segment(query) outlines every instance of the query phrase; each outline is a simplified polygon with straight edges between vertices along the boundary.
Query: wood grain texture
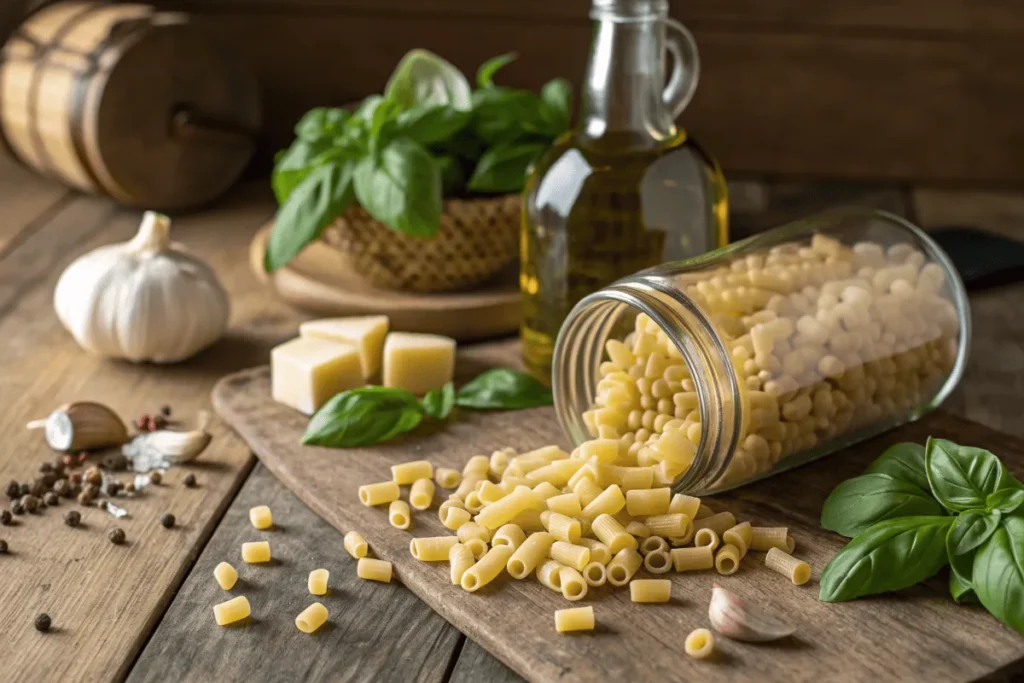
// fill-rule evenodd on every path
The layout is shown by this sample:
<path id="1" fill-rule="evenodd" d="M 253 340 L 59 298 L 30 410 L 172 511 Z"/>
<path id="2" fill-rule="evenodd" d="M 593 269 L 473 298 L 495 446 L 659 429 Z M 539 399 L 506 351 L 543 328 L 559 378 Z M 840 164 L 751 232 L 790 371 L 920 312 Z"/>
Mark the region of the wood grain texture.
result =
<path id="1" fill-rule="evenodd" d="M 475 683 L 479 681 L 485 681 L 489 683 L 517 683 L 523 679 L 498 659 L 472 640 L 466 639 L 447 683 Z"/>
<path id="2" fill-rule="evenodd" d="M 356 562 L 342 548 L 342 536 L 295 497 L 262 466 L 257 466 L 229 508 L 127 679 L 131 683 L 174 681 L 203 683 L 214 680 L 279 681 L 408 681 L 440 683 L 463 636 L 399 583 L 385 584 L 360 580 L 355 573 Z M 252 607 L 252 617 L 245 623 L 225 628 L 215 626 L 211 605 L 245 594 Z M 314 634 L 304 634 L 295 627 L 294 618 L 312 602 L 321 602 L 328 609 L 329 621 Z M 273 561 L 266 565 L 246 565 L 239 560 L 241 543 L 256 540 L 269 540 Z M 220 561 L 227 561 L 239 571 L 239 582 L 231 591 L 223 591 L 213 579 L 213 570 Z M 329 569 L 329 593 L 325 596 L 310 596 L 306 583 L 309 571 L 319 568 Z M 264 531 L 255 530 L 248 521 L 249 508 L 267 504 L 272 510 L 275 527 Z"/>
<path id="3" fill-rule="evenodd" d="M 563 440 L 551 409 L 462 415 L 445 428 L 365 449 L 336 450 L 299 446 L 306 419 L 269 399 L 269 371 L 260 367 L 224 379 L 214 391 L 214 406 L 244 437 L 267 467 L 306 503 L 339 530 L 361 529 L 379 556 L 395 563 L 396 577 L 446 618 L 530 681 L 581 681 L 629 676 L 637 680 L 699 676 L 706 681 L 830 680 L 843 676 L 859 680 L 972 680 L 1024 659 L 1024 640 L 979 609 L 958 607 L 949 598 L 944 576 L 894 597 L 874 598 L 838 605 L 817 602 L 816 583 L 796 589 L 760 565 L 760 557 L 752 555 L 740 573 L 726 578 L 706 573 L 672 576 L 676 598 L 669 605 L 637 608 L 624 592 L 595 591 L 583 604 L 594 604 L 600 627 L 595 634 L 562 638 L 554 633 L 551 613 L 566 601 L 533 581 L 517 582 L 505 578 L 473 595 L 451 586 L 446 567 L 417 562 L 408 553 L 409 534 L 389 527 L 385 511 L 360 506 L 355 493 L 360 484 L 390 479 L 389 465 L 422 457 L 447 466 L 461 466 L 469 456 L 508 445 L 520 450 Z M 798 543 L 798 555 L 813 565 L 816 576 L 844 541 L 819 527 L 821 502 L 838 482 L 861 471 L 889 443 L 902 440 L 922 441 L 929 435 L 944 436 L 995 449 L 1017 475 L 1024 474 L 1024 442 L 949 415 L 940 413 L 843 453 L 717 498 L 719 505 L 761 525 L 790 527 Z M 706 607 L 711 585 L 716 580 L 759 604 L 782 610 L 801 622 L 800 634 L 792 644 L 756 647 L 732 642 L 721 643 L 722 660 L 713 667 L 681 656 L 682 640 L 691 629 L 707 625 Z M 486 365 L 506 365 L 514 358 L 515 344 L 471 348 L 461 354 L 460 377 L 470 376 Z M 448 534 L 433 512 L 416 515 L 412 532 L 416 536 Z"/>
<path id="4" fill-rule="evenodd" d="M 184 420 L 209 407 L 209 388 L 226 369 L 244 367 L 266 359 L 269 348 L 293 330 L 298 319 L 266 294 L 249 273 L 243 256 L 252 233 L 270 214 L 269 194 L 262 188 L 242 192 L 217 210 L 178 220 L 172 231 L 173 237 L 209 261 L 231 294 L 234 309 L 229 333 L 215 346 L 186 363 L 170 366 L 137 365 L 96 359 L 81 351 L 53 315 L 51 299 L 56 278 L 73 257 L 91 248 L 130 237 L 138 226 L 139 214 L 119 209 L 107 200 L 74 196 L 0 259 L 0 412 L 0 481 L 29 479 L 42 458 L 53 458 L 38 432 L 28 432 L 23 425 L 67 401 L 89 399 L 107 403 L 127 418 L 169 403 Z M 165 485 L 123 503 L 131 515 L 117 523 L 127 532 L 128 544 L 114 547 L 103 535 L 115 520 L 96 509 L 85 510 L 86 528 L 64 527 L 59 516 L 73 504 L 21 519 L 19 525 L 0 529 L 12 552 L 1 558 L 4 580 L 0 585 L 0 680 L 117 680 L 125 673 L 251 465 L 250 452 L 220 421 L 213 421 L 213 442 L 193 469 L 201 486 L 190 490 L 179 485 L 185 472 L 172 469 Z M 56 631 L 44 636 L 32 629 L 32 620 L 38 612 L 49 612 Z M 157 519 L 166 511 L 177 515 L 178 528 L 163 530 Z"/>
<path id="5" fill-rule="evenodd" d="M 34 174 L 16 164 L 13 160 L 0 156 L 0 201 L 4 202 L 0 210 L 0 256 L 9 250 L 21 235 L 25 234 L 42 222 L 64 202 L 69 201 L 70 193 L 67 188 L 54 182 L 42 180 Z"/>

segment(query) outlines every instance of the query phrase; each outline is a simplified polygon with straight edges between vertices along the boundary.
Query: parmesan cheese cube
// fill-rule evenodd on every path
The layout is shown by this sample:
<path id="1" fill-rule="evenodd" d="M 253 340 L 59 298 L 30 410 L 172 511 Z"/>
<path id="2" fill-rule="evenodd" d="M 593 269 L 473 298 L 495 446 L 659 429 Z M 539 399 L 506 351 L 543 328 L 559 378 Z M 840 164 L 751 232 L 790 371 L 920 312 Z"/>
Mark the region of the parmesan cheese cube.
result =
<path id="1" fill-rule="evenodd" d="M 272 399 L 312 416 L 334 394 L 363 385 L 363 379 L 359 354 L 355 346 L 321 339 L 300 337 L 275 347 L 271 353 L 272 379 Z"/>
<path id="2" fill-rule="evenodd" d="M 456 343 L 453 339 L 437 335 L 409 333 L 389 333 L 384 345 L 383 380 L 384 386 L 404 389 L 418 395 L 443 386 L 453 379 Z"/>
<path id="3" fill-rule="evenodd" d="M 354 345 L 359 350 L 363 379 L 369 379 L 381 370 L 384 340 L 389 328 L 388 316 L 376 315 L 371 316 L 325 319 L 309 321 L 300 325 L 300 336 L 325 339 Z"/>

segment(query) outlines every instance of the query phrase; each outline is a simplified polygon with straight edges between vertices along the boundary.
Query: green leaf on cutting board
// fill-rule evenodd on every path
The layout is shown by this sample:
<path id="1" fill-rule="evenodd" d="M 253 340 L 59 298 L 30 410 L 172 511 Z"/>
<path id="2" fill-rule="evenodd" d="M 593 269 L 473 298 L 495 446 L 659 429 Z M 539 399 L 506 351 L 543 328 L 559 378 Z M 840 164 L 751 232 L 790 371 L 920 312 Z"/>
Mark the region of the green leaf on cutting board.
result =
<path id="1" fill-rule="evenodd" d="M 552 391 L 529 374 L 509 369 L 492 369 L 478 376 L 458 390 L 455 403 L 461 407 L 477 409 L 519 409 L 553 405 Z"/>
<path id="2" fill-rule="evenodd" d="M 422 421 L 425 411 L 417 397 L 405 390 L 375 386 L 367 386 L 340 393 L 333 397 L 317 411 L 311 419 L 302 440 L 302 444 L 330 447 L 347 447 L 366 446 L 385 441 L 412 430 Z"/>

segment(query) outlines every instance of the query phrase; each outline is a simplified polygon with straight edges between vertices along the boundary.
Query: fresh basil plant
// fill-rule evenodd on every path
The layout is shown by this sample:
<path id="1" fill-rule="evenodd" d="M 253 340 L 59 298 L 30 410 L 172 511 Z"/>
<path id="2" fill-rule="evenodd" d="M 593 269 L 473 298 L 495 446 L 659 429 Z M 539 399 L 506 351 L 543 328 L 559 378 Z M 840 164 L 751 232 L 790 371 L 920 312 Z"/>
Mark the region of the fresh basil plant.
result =
<path id="1" fill-rule="evenodd" d="M 295 127 L 296 140 L 277 156 L 271 184 L 280 209 L 265 252 L 264 265 L 269 272 L 283 267 L 355 201 L 374 218 L 399 233 L 417 238 L 430 239 L 439 231 L 443 197 L 521 192 L 530 166 L 570 124 L 572 87 L 560 78 L 546 84 L 539 95 L 528 91 L 495 86 L 494 75 L 516 57 L 509 53 L 492 59 L 480 66 L 475 92 L 458 68 L 427 50 L 412 50 L 399 62 L 382 95 L 367 96 L 354 112 L 333 108 L 318 108 L 307 112 Z"/>

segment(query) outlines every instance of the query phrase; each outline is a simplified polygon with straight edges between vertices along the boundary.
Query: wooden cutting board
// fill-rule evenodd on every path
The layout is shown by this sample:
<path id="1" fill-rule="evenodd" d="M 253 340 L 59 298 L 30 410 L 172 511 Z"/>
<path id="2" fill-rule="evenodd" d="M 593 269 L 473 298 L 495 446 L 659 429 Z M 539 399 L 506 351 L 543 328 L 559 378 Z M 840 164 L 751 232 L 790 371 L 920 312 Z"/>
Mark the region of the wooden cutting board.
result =
<path id="1" fill-rule="evenodd" d="M 309 506 L 340 531 L 359 529 L 369 541 L 373 554 L 394 563 L 396 577 L 445 618 L 530 681 L 802 681 L 966 681 L 989 675 L 1008 679 L 1024 670 L 1024 640 L 976 606 L 957 606 L 948 596 L 946 571 L 926 584 L 892 595 L 830 605 L 817 600 L 820 571 L 845 541 L 818 526 L 822 502 L 837 483 L 860 472 L 890 443 L 940 436 L 994 450 L 1018 477 L 1024 475 L 1024 441 L 940 412 L 863 445 L 711 500 L 712 507 L 732 510 L 739 519 L 767 526 L 788 526 L 797 542 L 796 553 L 814 568 L 814 580 L 799 588 L 763 567 L 763 553 L 750 553 L 739 572 L 726 578 L 710 572 L 665 575 L 673 580 L 673 601 L 662 605 L 633 605 L 626 590 L 592 589 L 582 604 L 593 605 L 598 625 L 596 633 L 560 635 L 554 631 L 553 611 L 573 605 L 533 580 L 515 581 L 506 575 L 473 595 L 450 584 L 447 563 L 420 563 L 409 555 L 409 538 L 451 534 L 439 522 L 435 508 L 416 515 L 410 533 L 390 527 L 385 509 L 363 507 L 357 500 L 358 485 L 390 479 L 390 465 L 423 457 L 438 465 L 461 468 L 468 457 L 508 446 L 523 450 L 565 441 L 551 408 L 512 412 L 462 412 L 445 424 L 372 448 L 339 450 L 300 446 L 307 418 L 270 400 L 269 368 L 261 367 L 228 376 L 214 389 L 214 407 L 250 445 L 262 462 Z M 692 661 L 683 654 L 683 639 L 693 628 L 708 627 L 707 608 L 712 584 L 716 581 L 754 602 L 783 614 L 800 626 L 795 638 L 770 645 L 750 645 L 718 638 L 719 656 L 713 661 Z M 457 381 L 465 381 L 487 367 L 516 365 L 518 346 L 506 343 L 460 351 Z M 352 559 L 342 555 L 331 571 L 355 571 Z"/>

